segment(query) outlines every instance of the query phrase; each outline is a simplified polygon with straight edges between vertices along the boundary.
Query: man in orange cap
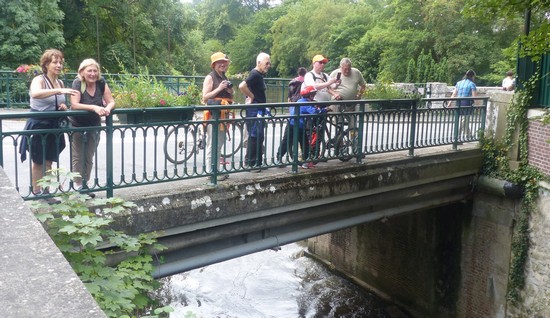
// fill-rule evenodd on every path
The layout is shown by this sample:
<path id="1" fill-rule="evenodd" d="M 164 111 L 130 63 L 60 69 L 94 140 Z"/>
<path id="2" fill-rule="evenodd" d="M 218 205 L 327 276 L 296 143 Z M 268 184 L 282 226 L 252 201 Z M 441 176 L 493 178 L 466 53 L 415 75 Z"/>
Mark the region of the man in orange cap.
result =
<path id="1" fill-rule="evenodd" d="M 316 101 L 330 101 L 332 96 L 337 94 L 331 87 L 331 85 L 340 82 L 335 78 L 331 78 L 327 74 L 323 72 L 325 65 L 330 60 L 322 55 L 315 55 L 312 60 L 312 70 L 304 76 L 304 82 L 301 89 L 303 89 L 307 86 L 313 86 L 317 91 L 315 98 Z"/>
<path id="2" fill-rule="evenodd" d="M 223 52 L 217 52 L 211 55 L 211 66 L 212 70 L 205 78 L 203 83 L 202 98 L 203 103 L 210 105 L 227 105 L 232 104 L 234 91 L 231 83 L 225 75 L 230 61 L 228 57 Z M 220 123 L 217 138 L 217 148 L 214 154 L 212 150 L 213 136 L 213 125 L 207 124 L 207 131 L 206 156 L 206 170 L 213 170 L 218 163 L 222 147 L 226 142 L 225 125 Z M 227 116 L 227 111 L 221 109 L 219 118 L 224 120 Z M 228 179 L 228 174 L 218 175 L 218 180 L 221 181 Z M 209 119 L 210 115 L 210 111 L 205 111 L 205 120 Z M 225 167 L 220 167 L 220 170 Z"/>

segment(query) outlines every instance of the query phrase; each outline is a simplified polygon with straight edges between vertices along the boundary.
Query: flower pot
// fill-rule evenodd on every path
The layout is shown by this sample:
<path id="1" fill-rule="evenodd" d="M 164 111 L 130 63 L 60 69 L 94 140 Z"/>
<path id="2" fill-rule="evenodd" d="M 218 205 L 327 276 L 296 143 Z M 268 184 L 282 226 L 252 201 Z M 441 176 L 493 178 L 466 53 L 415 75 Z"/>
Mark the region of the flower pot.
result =
<path id="1" fill-rule="evenodd" d="M 161 109 L 155 108 L 157 109 L 143 109 L 142 111 L 136 112 L 121 113 L 117 114 L 118 119 L 120 124 L 149 124 L 153 123 L 174 122 L 188 121 L 192 119 L 194 110 L 193 108 L 165 108 Z"/>

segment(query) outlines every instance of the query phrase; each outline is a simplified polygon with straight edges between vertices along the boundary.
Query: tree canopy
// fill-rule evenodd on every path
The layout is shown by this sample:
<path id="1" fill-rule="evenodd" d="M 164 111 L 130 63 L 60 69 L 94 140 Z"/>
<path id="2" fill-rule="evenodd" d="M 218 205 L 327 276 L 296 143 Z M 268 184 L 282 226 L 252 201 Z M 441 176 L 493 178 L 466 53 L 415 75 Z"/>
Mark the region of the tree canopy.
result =
<path id="1" fill-rule="evenodd" d="M 13 70 L 20 64 L 37 63 L 43 50 L 52 47 L 64 50 L 67 66 L 74 70 L 84 58 L 95 58 L 106 71 L 114 73 L 123 68 L 133 72 L 146 65 L 151 73 L 164 74 L 203 75 L 210 71 L 210 54 L 219 50 L 228 54 L 232 61 L 229 70 L 230 75 L 246 72 L 255 66 L 255 56 L 262 51 L 271 54 L 273 65 L 268 76 L 292 77 L 300 65 L 310 69 L 312 55 L 323 54 L 330 59 L 326 71 L 337 68 L 340 58 L 349 57 L 369 82 L 440 81 L 452 83 L 461 77 L 467 69 L 475 69 L 480 84 L 497 85 L 507 70 L 514 69 L 519 45 L 522 55 L 538 56 L 550 50 L 548 42 L 550 10 L 548 1 L 534 0 L 428 0 L 285 0 L 281 1 L 259 0 L 195 0 L 191 3 L 183 3 L 178 0 L 30 0 L 12 1 L 0 0 L 0 68 Z M 530 35 L 524 34 L 525 12 L 530 12 Z"/>

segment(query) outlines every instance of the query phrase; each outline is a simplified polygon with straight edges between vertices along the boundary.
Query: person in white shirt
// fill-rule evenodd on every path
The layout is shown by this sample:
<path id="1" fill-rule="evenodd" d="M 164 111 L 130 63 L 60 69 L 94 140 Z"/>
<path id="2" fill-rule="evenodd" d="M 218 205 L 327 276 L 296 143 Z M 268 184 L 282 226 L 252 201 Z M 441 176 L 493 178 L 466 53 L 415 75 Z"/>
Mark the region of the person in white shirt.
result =
<path id="1" fill-rule="evenodd" d="M 506 77 L 505 77 L 502 82 L 502 86 L 503 90 L 508 91 L 513 91 L 515 88 L 516 81 L 515 80 L 513 71 L 509 71 L 506 73 Z"/>
<path id="2" fill-rule="evenodd" d="M 317 92 L 315 98 L 316 101 L 330 101 L 332 97 L 337 94 L 330 86 L 334 84 L 339 82 L 336 78 L 332 78 L 327 74 L 323 72 L 325 65 L 329 60 L 322 55 L 315 55 L 312 60 L 312 70 L 304 75 L 304 82 L 302 85 L 302 89 L 308 86 L 313 86 Z"/>

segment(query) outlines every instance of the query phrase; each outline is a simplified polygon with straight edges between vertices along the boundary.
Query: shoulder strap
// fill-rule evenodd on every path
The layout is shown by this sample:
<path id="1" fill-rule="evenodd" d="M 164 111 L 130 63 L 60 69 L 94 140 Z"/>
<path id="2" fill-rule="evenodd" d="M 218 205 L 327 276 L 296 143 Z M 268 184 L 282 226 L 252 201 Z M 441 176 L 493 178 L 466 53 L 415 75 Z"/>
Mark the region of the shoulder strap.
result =
<path id="1" fill-rule="evenodd" d="M 46 74 L 42 74 L 43 80 L 45 84 L 45 88 L 50 89 L 54 89 L 53 84 L 47 76 Z"/>
<path id="2" fill-rule="evenodd" d="M 104 78 L 102 78 L 98 80 L 97 84 L 102 96 L 103 96 L 103 95 L 105 91 L 105 85 L 106 83 Z"/>
<path id="3" fill-rule="evenodd" d="M 44 74 L 42 75 L 47 89 L 53 89 L 54 87 L 52 83 L 49 78 L 48 78 L 46 74 Z M 54 95 L 55 99 L 55 110 L 58 110 L 59 107 L 58 102 L 57 95 L 58 94 Z M 60 83 L 61 87 L 63 87 L 62 84 L 63 83 Z M 60 81 L 58 78 L 57 81 Z"/>
<path id="4" fill-rule="evenodd" d="M 315 82 L 317 79 L 321 79 L 321 78 L 316 76 L 313 72 L 313 71 L 308 72 L 311 73 L 314 80 Z M 322 78 L 325 82 L 327 81 L 327 77 L 326 73 L 322 72 L 322 74 L 323 78 Z"/>

